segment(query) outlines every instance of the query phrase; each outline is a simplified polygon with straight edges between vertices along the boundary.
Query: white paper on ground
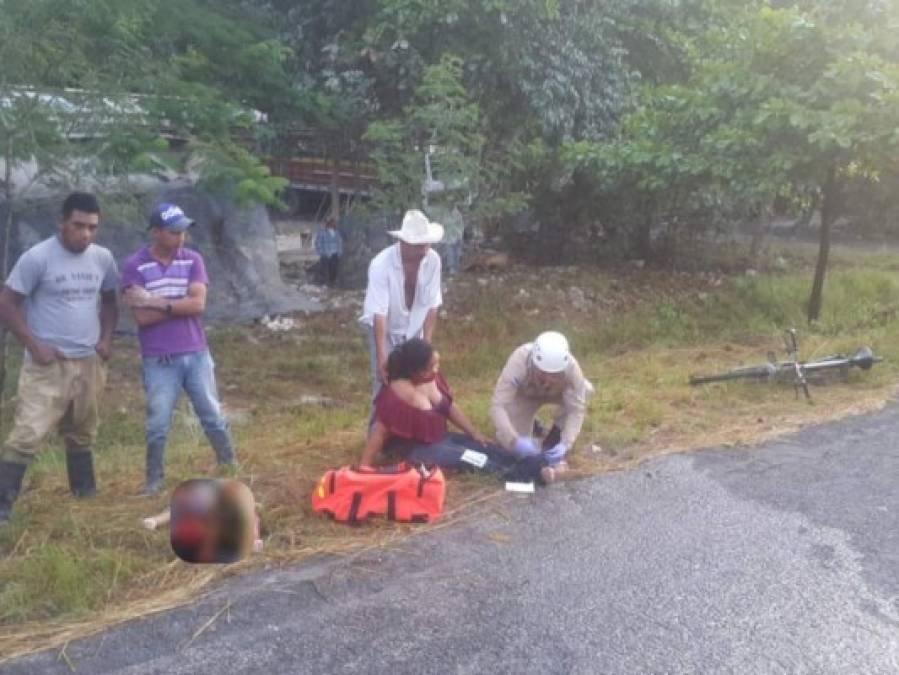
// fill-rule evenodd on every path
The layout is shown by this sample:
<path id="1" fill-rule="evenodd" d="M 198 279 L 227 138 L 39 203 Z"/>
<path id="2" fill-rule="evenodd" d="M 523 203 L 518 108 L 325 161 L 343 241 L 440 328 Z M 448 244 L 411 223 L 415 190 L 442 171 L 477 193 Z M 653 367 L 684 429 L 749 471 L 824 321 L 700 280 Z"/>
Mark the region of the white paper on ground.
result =
<path id="1" fill-rule="evenodd" d="M 514 482 L 506 482 L 505 487 L 507 491 L 518 493 L 535 493 L 535 486 L 533 482 L 524 483 Z"/>
<path id="2" fill-rule="evenodd" d="M 466 449 L 461 456 L 460 460 L 478 468 L 484 468 L 487 462 L 488 458 L 486 454 L 469 449 Z"/>

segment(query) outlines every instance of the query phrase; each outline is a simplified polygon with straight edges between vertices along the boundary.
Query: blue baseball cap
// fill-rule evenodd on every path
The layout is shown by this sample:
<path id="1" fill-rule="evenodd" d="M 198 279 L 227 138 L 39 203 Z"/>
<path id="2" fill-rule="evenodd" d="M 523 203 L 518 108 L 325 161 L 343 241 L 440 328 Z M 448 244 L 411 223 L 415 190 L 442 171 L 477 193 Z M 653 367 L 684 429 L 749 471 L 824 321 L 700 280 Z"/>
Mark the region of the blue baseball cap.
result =
<path id="1" fill-rule="evenodd" d="M 194 224 L 194 221 L 186 216 L 181 208 L 176 205 L 169 203 L 161 203 L 155 207 L 151 214 L 149 228 L 157 228 L 166 229 L 177 232 L 181 232 L 185 231 Z"/>

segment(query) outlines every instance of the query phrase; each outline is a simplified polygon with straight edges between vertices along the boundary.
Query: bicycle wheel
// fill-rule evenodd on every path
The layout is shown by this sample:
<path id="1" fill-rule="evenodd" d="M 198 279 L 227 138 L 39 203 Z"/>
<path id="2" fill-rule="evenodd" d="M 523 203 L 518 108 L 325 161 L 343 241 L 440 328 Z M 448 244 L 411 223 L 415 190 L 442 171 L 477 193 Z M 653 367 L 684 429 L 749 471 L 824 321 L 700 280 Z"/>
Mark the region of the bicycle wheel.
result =
<path id="1" fill-rule="evenodd" d="M 706 375 L 691 376 L 689 381 L 691 385 L 695 385 L 725 381 L 740 379 L 767 379 L 774 375 L 778 369 L 775 364 L 764 364 L 764 365 L 744 367 L 731 370 L 725 373 Z"/>
<path id="2" fill-rule="evenodd" d="M 852 357 L 841 355 L 836 355 L 822 358 L 800 364 L 802 368 L 805 372 L 812 373 L 830 370 L 841 370 L 845 371 L 853 367 L 856 367 L 862 370 L 869 370 L 874 364 L 882 362 L 883 358 L 875 355 L 869 347 L 860 347 Z"/>

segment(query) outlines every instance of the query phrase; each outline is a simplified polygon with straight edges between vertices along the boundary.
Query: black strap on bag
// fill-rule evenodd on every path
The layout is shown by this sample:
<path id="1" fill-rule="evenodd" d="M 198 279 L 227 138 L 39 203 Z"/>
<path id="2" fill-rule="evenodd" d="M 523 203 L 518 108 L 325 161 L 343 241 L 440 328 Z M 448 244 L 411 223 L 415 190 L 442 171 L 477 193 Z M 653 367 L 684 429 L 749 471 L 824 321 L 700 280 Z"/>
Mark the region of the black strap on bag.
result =
<path id="1" fill-rule="evenodd" d="M 386 515 L 387 519 L 391 521 L 395 521 L 396 517 L 396 492 L 392 490 L 387 492 L 387 511 Z"/>
<path id="2" fill-rule="evenodd" d="M 350 523 L 358 523 L 358 519 L 357 519 L 359 508 L 361 504 L 363 496 L 361 492 L 358 491 L 353 493 L 353 496 L 347 522 Z"/>
<path id="3" fill-rule="evenodd" d="M 419 473 L 419 481 L 417 491 L 417 495 L 420 499 L 423 495 L 424 487 L 427 482 L 431 477 L 432 472 L 423 464 L 416 466 Z"/>

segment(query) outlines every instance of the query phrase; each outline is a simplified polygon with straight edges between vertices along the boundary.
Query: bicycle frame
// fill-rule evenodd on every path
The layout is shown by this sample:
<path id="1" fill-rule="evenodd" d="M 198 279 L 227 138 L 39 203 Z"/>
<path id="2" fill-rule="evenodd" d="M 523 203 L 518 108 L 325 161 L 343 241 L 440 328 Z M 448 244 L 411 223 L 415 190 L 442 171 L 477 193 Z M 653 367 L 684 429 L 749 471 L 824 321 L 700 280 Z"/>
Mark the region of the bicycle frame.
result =
<path id="1" fill-rule="evenodd" d="M 806 376 L 829 370 L 847 371 L 854 366 L 862 370 L 869 370 L 874 364 L 883 361 L 881 357 L 876 357 L 869 347 L 860 347 L 852 357 L 839 354 L 805 362 L 800 361 L 798 357 L 799 350 L 796 329 L 789 329 L 783 338 L 789 361 L 776 361 L 773 354 L 769 354 L 769 363 L 762 365 L 737 368 L 722 374 L 690 377 L 690 384 L 695 385 L 735 379 L 746 379 L 791 380 L 797 400 L 801 389 L 807 401 L 811 401 L 811 397 Z"/>

